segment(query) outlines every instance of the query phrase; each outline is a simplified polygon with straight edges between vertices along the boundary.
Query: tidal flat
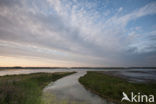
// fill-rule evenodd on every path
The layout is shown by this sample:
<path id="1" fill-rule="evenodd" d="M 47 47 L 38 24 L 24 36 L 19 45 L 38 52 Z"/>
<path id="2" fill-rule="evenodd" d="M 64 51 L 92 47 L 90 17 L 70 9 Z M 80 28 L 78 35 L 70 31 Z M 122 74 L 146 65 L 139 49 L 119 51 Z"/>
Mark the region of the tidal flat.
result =
<path id="1" fill-rule="evenodd" d="M 156 87 L 155 83 L 156 79 L 155 75 L 156 71 L 155 69 L 18 69 L 16 70 L 4 70 L 0 71 L 0 104 L 117 104 L 121 104 L 121 100 L 123 96 L 122 92 L 128 93 L 132 91 L 136 93 L 140 92 L 146 94 L 156 94 Z M 148 104 L 147 102 L 143 104 Z M 73 72 L 77 72 L 73 74 Z M 125 103 L 128 104 L 128 102 Z"/>
<path id="2" fill-rule="evenodd" d="M 142 102 L 138 103 L 125 101 L 121 102 L 122 97 L 123 97 L 122 93 L 125 92 L 128 96 L 132 96 L 130 95 L 133 91 L 133 93 L 137 94 L 139 93 L 147 95 L 152 95 L 156 96 L 156 83 L 155 81 L 151 82 L 152 81 L 146 82 L 142 82 L 142 83 L 135 81 L 137 82 L 129 82 L 129 79 L 127 79 L 123 77 L 119 76 L 117 78 L 117 75 L 111 74 L 109 74 L 113 72 L 102 72 L 88 71 L 86 75 L 82 77 L 80 77 L 79 82 L 88 90 L 89 90 L 94 93 L 102 97 L 102 98 L 115 103 L 118 104 L 149 104 L 148 102 Z M 151 102 L 150 104 L 156 104 L 154 103 L 156 102 L 152 103 Z"/>

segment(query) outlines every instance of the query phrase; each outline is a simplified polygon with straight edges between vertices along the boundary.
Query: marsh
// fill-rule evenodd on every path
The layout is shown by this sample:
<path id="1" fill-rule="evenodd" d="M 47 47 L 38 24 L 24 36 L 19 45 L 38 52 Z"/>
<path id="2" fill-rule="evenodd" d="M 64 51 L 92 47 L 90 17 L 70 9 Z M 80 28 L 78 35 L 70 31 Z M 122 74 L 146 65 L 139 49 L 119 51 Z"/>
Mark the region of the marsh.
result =
<path id="1" fill-rule="evenodd" d="M 94 104 L 111 104 L 113 103 L 103 98 L 84 88 L 85 87 L 78 82 L 79 78 L 85 76 L 87 71 L 97 71 L 97 72 L 106 74 L 118 77 L 123 78 L 127 80 L 132 83 L 145 83 L 151 81 L 155 81 L 156 79 L 155 75 L 156 71 L 155 69 L 17 69 L 15 70 L 4 70 L 0 71 L 0 76 L 10 75 L 27 74 L 43 72 L 49 73 L 62 72 L 73 72 L 73 71 L 78 72 L 72 75 L 67 76 L 58 80 L 55 82 L 51 82 L 46 86 L 44 88 L 42 93 L 43 100 L 49 104 L 52 104 L 54 101 L 56 104 L 67 103 L 71 103 Z"/>

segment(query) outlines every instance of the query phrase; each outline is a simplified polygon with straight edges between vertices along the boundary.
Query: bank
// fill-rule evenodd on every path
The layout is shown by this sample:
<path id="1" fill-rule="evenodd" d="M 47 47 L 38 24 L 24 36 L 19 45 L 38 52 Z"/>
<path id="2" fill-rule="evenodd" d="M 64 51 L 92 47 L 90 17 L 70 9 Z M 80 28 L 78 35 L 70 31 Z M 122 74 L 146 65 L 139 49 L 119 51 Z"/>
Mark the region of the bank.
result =
<path id="1" fill-rule="evenodd" d="M 75 72 L 57 72 L 55 73 L 36 73 L 25 75 L 17 75 L 1 76 L 0 79 L 0 104 L 44 104 L 41 97 L 42 93 L 42 89 L 52 81 L 56 81 L 58 79 L 73 73 Z"/>
<path id="2" fill-rule="evenodd" d="M 156 84 L 155 82 L 143 83 L 133 83 L 129 82 L 125 79 L 124 79 L 110 75 L 102 73 L 103 72 L 87 72 L 87 74 L 79 79 L 79 82 L 87 89 L 96 94 L 109 101 L 113 102 L 117 104 L 156 104 L 154 103 L 142 102 L 138 103 L 125 101 L 121 102 L 121 100 L 123 96 L 123 92 L 124 92 L 129 96 L 131 96 L 131 92 L 132 92 L 137 95 L 139 93 L 143 95 L 152 95 L 156 96 Z"/>

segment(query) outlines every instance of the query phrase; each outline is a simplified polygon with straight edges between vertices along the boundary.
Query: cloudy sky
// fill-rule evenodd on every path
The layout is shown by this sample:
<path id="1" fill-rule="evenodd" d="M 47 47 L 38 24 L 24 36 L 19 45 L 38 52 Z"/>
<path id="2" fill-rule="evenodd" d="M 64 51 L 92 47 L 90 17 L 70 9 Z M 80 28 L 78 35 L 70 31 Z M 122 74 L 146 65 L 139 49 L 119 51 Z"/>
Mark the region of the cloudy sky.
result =
<path id="1" fill-rule="evenodd" d="M 0 0 L 0 66 L 60 66 L 58 67 L 67 66 L 135 66 L 156 66 L 156 0 L 88 0 Z"/>

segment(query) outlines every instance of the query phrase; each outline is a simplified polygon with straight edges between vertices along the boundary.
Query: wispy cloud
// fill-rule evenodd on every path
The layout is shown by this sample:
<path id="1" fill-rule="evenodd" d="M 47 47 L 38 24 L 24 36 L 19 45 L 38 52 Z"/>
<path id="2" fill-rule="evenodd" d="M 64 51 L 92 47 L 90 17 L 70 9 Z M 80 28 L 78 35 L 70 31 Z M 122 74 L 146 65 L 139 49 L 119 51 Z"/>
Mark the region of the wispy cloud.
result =
<path id="1" fill-rule="evenodd" d="M 152 2 L 145 5 L 127 13 L 123 13 L 125 9 L 124 7 L 117 8 L 116 14 L 111 14 L 111 10 L 109 8 L 100 10 L 97 9 L 103 8 L 97 2 L 93 1 L 61 0 L 46 0 L 48 1 L 36 0 L 31 1 L 25 0 L 0 0 L 0 50 L 1 56 L 10 56 L 15 55 L 16 57 L 21 56 L 38 57 L 43 58 L 49 60 L 59 60 L 69 62 L 74 62 L 80 65 L 85 63 L 85 65 L 100 66 L 109 66 L 140 65 L 144 65 L 146 58 L 143 59 L 139 57 L 146 53 L 144 56 L 150 57 L 150 55 L 155 56 L 155 38 L 155 33 L 153 29 L 149 32 L 145 32 L 135 26 L 132 27 L 133 29 L 127 26 L 130 22 L 135 21 L 145 16 L 156 15 L 156 2 Z M 140 64 L 135 58 L 131 58 L 134 56 L 140 58 Z M 153 65 L 156 63 L 150 63 L 150 62 L 146 65 Z M 152 59 L 154 62 L 155 60 L 153 57 Z"/>

